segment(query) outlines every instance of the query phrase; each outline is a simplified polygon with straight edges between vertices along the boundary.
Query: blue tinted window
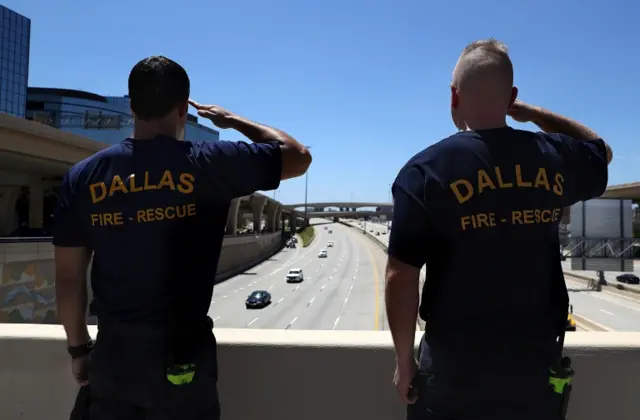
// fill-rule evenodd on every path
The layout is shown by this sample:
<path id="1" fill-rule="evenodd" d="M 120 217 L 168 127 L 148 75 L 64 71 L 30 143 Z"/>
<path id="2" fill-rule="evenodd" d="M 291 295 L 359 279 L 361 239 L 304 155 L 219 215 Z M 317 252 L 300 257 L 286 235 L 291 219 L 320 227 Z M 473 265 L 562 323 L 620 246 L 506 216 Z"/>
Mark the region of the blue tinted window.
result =
<path id="1" fill-rule="evenodd" d="M 25 116 L 28 66 L 30 20 L 4 7 L 0 7 L 0 112 L 5 112 L 22 117 Z"/>

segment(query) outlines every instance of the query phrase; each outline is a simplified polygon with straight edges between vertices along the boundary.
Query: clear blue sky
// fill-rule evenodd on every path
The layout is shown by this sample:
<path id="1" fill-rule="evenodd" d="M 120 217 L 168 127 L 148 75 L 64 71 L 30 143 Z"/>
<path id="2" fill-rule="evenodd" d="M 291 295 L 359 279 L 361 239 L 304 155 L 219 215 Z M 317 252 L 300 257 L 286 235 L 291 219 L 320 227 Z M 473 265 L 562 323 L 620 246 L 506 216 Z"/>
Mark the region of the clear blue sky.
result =
<path id="1" fill-rule="evenodd" d="M 400 168 L 414 153 L 454 132 L 449 113 L 449 85 L 452 69 L 462 48 L 470 41 L 493 36 L 507 43 L 511 52 L 522 99 L 574 117 L 590 126 L 611 143 L 616 157 L 610 172 L 610 184 L 640 180 L 640 152 L 635 128 L 640 120 L 639 33 L 640 2 L 632 0 L 441 1 L 415 0 L 248 0 L 218 1 L 115 0 L 94 3 L 76 0 L 5 0 L 3 4 L 32 19 L 30 86 L 77 88 L 106 95 L 126 95 L 128 72 L 139 59 L 151 55 L 167 55 L 182 64 L 191 76 L 193 98 L 204 103 L 215 103 L 247 117 L 286 130 L 302 142 L 313 147 L 314 161 L 309 174 L 309 202 L 341 200 L 387 201 L 389 186 Z M 284 182 L 276 197 L 287 204 L 304 200 L 304 178 Z M 242 139 L 237 132 L 222 130 L 221 139 Z"/>

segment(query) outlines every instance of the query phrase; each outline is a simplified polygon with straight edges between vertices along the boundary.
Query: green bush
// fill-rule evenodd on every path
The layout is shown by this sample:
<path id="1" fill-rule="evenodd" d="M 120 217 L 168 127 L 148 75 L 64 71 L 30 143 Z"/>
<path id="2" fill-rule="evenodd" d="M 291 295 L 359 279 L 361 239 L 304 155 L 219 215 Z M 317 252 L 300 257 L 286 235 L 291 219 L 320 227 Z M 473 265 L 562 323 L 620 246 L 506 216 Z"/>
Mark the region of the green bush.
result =
<path id="1" fill-rule="evenodd" d="M 315 236 L 314 226 L 310 226 L 305 229 L 299 233 L 299 234 L 301 238 L 303 247 L 307 247 L 311 242 Z"/>

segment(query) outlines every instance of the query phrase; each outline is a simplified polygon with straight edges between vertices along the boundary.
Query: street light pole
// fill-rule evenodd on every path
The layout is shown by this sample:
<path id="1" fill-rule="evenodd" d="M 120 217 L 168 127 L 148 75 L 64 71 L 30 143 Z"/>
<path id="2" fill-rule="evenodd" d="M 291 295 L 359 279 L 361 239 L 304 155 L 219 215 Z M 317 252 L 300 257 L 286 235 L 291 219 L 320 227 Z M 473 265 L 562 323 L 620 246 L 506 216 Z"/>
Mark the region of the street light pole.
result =
<path id="1" fill-rule="evenodd" d="M 308 198 L 308 170 L 305 175 L 305 206 L 304 217 L 306 223 L 307 218 L 308 206 L 307 208 Z"/>
<path id="2" fill-rule="evenodd" d="M 304 217 L 305 223 L 307 222 L 308 210 L 308 205 L 307 207 L 308 201 L 308 176 L 309 172 L 308 169 L 305 175 L 305 192 L 304 211 Z M 312 146 L 304 146 L 308 149 L 312 148 L 310 147 Z"/>

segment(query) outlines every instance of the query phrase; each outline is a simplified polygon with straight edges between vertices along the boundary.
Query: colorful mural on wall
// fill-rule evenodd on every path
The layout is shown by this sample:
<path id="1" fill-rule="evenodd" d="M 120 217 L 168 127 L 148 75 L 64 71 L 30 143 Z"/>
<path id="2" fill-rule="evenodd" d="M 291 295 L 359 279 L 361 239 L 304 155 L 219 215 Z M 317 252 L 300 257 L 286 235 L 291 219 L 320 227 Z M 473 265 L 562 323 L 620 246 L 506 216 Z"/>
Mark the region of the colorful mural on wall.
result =
<path id="1" fill-rule="evenodd" d="M 44 323 L 48 324 L 57 323 L 56 317 L 53 260 L 11 261 L 10 255 L 5 254 L 0 265 L 0 322 L 23 323 Z M 0 243 L 0 253 L 4 252 L 6 247 Z"/>

